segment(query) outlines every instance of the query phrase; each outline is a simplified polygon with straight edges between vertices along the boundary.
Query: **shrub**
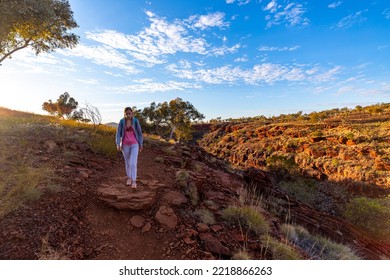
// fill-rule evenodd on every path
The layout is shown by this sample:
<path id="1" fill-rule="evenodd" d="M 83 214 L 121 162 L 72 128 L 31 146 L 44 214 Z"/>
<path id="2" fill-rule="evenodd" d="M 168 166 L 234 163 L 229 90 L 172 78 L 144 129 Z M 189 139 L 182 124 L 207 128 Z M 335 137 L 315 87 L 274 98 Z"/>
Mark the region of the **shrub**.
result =
<path id="1" fill-rule="evenodd" d="M 289 172 L 296 170 L 298 167 L 295 161 L 294 157 L 288 157 L 281 155 L 272 155 L 266 159 L 266 165 L 269 169 L 274 170 L 282 170 L 291 171 Z"/>
<path id="2" fill-rule="evenodd" d="M 202 223 L 209 225 L 215 224 L 215 218 L 213 213 L 206 209 L 196 209 L 193 214 L 194 214 L 194 216 L 198 218 Z"/>
<path id="3" fill-rule="evenodd" d="M 183 169 L 176 172 L 176 183 L 182 188 L 184 192 L 189 198 L 192 205 L 197 205 L 199 201 L 199 196 L 198 191 L 196 185 L 190 180 L 192 179 L 188 172 Z"/>
<path id="4" fill-rule="evenodd" d="M 368 232 L 373 237 L 380 240 L 390 241 L 390 196 L 380 199 L 375 199 L 364 197 L 360 197 L 352 199 L 346 206 L 346 209 L 344 213 L 345 217 L 352 223 Z"/>
<path id="5" fill-rule="evenodd" d="M 303 258 L 299 252 L 293 247 L 292 247 L 287 244 L 283 243 L 272 237 L 268 235 L 262 237 L 263 250 L 263 254 L 271 259 L 276 260 L 302 260 Z"/>
<path id="6" fill-rule="evenodd" d="M 252 258 L 249 253 L 245 250 L 240 250 L 233 254 L 233 255 L 231 259 L 234 260 L 251 260 Z"/>
<path id="7" fill-rule="evenodd" d="M 298 179 L 300 180 L 292 181 L 283 181 L 278 184 L 278 186 L 288 194 L 300 201 L 310 205 L 315 206 L 316 197 L 317 195 L 318 189 L 315 184 L 314 180 L 310 180 Z"/>
<path id="8" fill-rule="evenodd" d="M 113 139 L 112 136 L 104 135 L 102 135 L 95 133 L 87 140 L 92 150 L 97 153 L 100 154 L 112 157 L 116 155 L 117 154 L 117 150 Z"/>
<path id="9" fill-rule="evenodd" d="M 249 231 L 260 235 L 268 233 L 269 229 L 269 225 L 261 213 L 257 210 L 252 207 L 248 206 L 240 207 L 235 206 L 231 206 L 223 210 L 222 217 L 223 219 L 236 225 L 243 226 L 249 230 Z"/>
<path id="10" fill-rule="evenodd" d="M 306 229 L 300 226 L 287 224 L 283 224 L 281 227 L 281 231 L 284 233 L 288 240 L 306 252 L 312 259 L 327 260 L 355 260 L 360 258 L 350 247 L 332 241 L 324 237 L 319 236 L 315 235 L 311 235 Z"/>
<path id="11" fill-rule="evenodd" d="M 4 170 L 5 171 L 0 170 L 0 175 L 2 179 L 0 182 L 0 195 L 1 193 L 0 202 L 0 216 L 8 213 L 18 208 L 24 203 L 28 201 L 33 201 L 39 199 L 42 193 L 37 187 L 41 183 L 48 181 L 51 174 L 49 169 L 44 167 L 38 168 L 33 168 L 16 156 L 13 160 L 13 164 L 10 168 L 11 172 Z"/>

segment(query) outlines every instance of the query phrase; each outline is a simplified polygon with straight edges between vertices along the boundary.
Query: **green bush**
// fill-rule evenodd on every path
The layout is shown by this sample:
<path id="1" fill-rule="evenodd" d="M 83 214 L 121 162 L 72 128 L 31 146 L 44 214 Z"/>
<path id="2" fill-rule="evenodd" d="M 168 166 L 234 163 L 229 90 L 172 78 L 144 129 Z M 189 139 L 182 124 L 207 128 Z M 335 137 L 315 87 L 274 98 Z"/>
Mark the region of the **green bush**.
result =
<path id="1" fill-rule="evenodd" d="M 287 181 L 289 182 L 284 181 L 280 182 L 277 186 L 281 188 L 283 190 L 289 195 L 295 198 L 300 201 L 315 207 L 316 196 L 317 198 L 318 189 L 316 185 L 314 180 L 310 180 L 300 179 L 301 180 L 291 181 Z"/>
<path id="2" fill-rule="evenodd" d="M 231 206 L 225 209 L 224 209 L 222 214 L 222 218 L 229 222 L 233 223 L 231 224 L 242 226 L 248 229 L 249 231 L 260 235 L 268 233 L 269 229 L 269 225 L 261 213 L 257 210 L 252 207 L 247 206 L 241 207 Z"/>
<path id="3" fill-rule="evenodd" d="M 272 155 L 266 159 L 266 165 L 269 169 L 274 170 L 278 170 L 283 169 L 281 170 L 291 171 L 296 170 L 299 166 L 295 163 L 295 159 L 292 157 L 288 157 L 281 155 Z"/>
<path id="4" fill-rule="evenodd" d="M 345 217 L 352 223 L 368 232 L 373 237 L 380 240 L 390 241 L 390 196 L 380 199 L 373 199 L 365 197 L 354 198 L 346 205 L 346 209 L 344 213 Z"/>

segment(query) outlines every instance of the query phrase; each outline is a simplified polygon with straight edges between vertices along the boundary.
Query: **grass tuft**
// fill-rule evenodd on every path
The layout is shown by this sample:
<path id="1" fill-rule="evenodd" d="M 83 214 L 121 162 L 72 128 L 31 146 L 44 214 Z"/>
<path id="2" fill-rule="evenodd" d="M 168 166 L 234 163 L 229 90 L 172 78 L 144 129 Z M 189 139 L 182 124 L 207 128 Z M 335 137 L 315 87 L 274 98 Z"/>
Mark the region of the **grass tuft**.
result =
<path id="1" fill-rule="evenodd" d="M 222 217 L 224 219 L 232 224 L 246 227 L 249 231 L 260 235 L 269 233 L 269 226 L 266 220 L 262 214 L 256 209 L 252 207 L 248 206 L 239 207 L 237 206 L 231 206 L 223 210 Z"/>
<path id="2" fill-rule="evenodd" d="M 359 257 L 353 249 L 347 246 L 342 244 L 336 243 L 324 237 L 310 234 L 306 229 L 300 226 L 288 224 L 284 224 L 280 227 L 282 231 L 290 241 L 303 250 L 313 259 L 324 260 L 356 260 L 360 259 Z"/>

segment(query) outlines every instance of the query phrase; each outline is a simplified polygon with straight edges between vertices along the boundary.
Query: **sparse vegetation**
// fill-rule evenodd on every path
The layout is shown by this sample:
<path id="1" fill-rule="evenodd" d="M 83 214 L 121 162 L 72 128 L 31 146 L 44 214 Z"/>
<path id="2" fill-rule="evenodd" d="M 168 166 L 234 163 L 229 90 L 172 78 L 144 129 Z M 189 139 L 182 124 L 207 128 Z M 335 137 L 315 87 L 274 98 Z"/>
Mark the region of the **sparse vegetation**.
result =
<path id="1" fill-rule="evenodd" d="M 38 259 L 41 260 L 66 260 L 70 259 L 66 256 L 65 248 L 58 249 L 52 248 L 54 247 L 50 245 L 49 240 L 49 235 L 46 235 L 46 236 L 42 238 L 41 248 L 39 252 L 37 253 L 36 254 Z"/>
<path id="2" fill-rule="evenodd" d="M 233 255 L 231 259 L 234 260 L 252 260 L 252 257 L 251 257 L 249 252 L 245 250 L 240 250 L 233 254 Z"/>
<path id="3" fill-rule="evenodd" d="M 280 182 L 277 186 L 281 188 L 283 190 L 288 194 L 300 201 L 310 205 L 314 207 L 315 205 L 316 200 L 318 192 L 318 188 L 317 187 L 314 180 L 306 179 L 296 179 L 298 180 L 288 181 L 284 181 Z"/>
<path id="4" fill-rule="evenodd" d="M 222 215 L 223 219 L 235 225 L 243 227 L 249 231 L 259 235 L 267 234 L 269 230 L 269 226 L 266 220 L 262 214 L 256 209 L 252 207 L 248 206 L 239 207 L 237 206 L 229 206 L 228 208 L 224 209 Z"/>
<path id="5" fill-rule="evenodd" d="M 352 199 L 347 205 L 344 215 L 348 220 L 369 233 L 375 238 L 381 240 L 390 241 L 390 196 L 387 197 L 375 199 L 364 197 L 360 197 Z"/>
<path id="6" fill-rule="evenodd" d="M 355 260 L 361 258 L 350 247 L 340 244 L 334 242 L 324 237 L 310 234 L 306 229 L 301 226 L 299 226 L 288 224 L 283 224 L 281 228 L 282 231 L 290 241 L 303 250 L 313 259 L 326 260 Z"/>
<path id="7" fill-rule="evenodd" d="M 198 218 L 202 223 L 209 225 L 215 224 L 215 219 L 214 214 L 210 211 L 206 209 L 202 208 L 203 209 L 197 209 L 193 212 L 194 216 Z"/>
<path id="8" fill-rule="evenodd" d="M 265 255 L 267 259 L 278 260 L 302 260 L 303 258 L 299 252 L 293 247 L 287 244 L 281 242 L 269 235 L 266 235 L 261 238 L 262 246 L 262 251 L 263 255 Z"/>
<path id="9" fill-rule="evenodd" d="M 181 187 L 183 191 L 189 198 L 192 205 L 197 205 L 199 200 L 199 196 L 197 188 L 195 184 L 191 181 L 191 177 L 187 171 L 183 169 L 179 170 L 176 174 L 176 183 Z"/>
<path id="10" fill-rule="evenodd" d="M 92 125 L 82 123 L 72 120 L 61 120 L 57 118 L 14 111 L 0 108 L 0 144 L 2 148 L 0 152 L 0 163 L 1 161 L 0 176 L 2 179 L 0 182 L 0 215 L 3 215 L 18 208 L 26 202 L 39 199 L 42 194 L 43 190 L 54 191 L 58 191 L 57 184 L 53 181 L 56 175 L 53 172 L 52 167 L 42 162 L 35 162 L 33 158 L 29 157 L 29 153 L 43 149 L 43 143 L 37 143 L 32 140 L 36 134 L 42 133 L 49 139 L 65 139 L 69 137 L 73 141 L 77 138 L 80 142 L 84 142 L 93 151 L 97 153 L 112 156 L 117 153 L 113 142 L 114 128 L 102 126 L 95 130 Z M 63 158 L 66 159 L 70 151 L 63 152 Z"/>

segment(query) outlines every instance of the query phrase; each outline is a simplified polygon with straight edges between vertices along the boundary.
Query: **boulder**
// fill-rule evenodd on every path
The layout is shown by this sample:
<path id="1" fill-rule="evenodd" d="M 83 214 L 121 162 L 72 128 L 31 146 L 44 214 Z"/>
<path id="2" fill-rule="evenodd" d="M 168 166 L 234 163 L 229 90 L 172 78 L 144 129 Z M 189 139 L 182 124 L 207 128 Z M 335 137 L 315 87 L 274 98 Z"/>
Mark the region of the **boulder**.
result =
<path id="1" fill-rule="evenodd" d="M 177 226 L 178 222 L 178 219 L 172 208 L 163 205 L 163 206 L 160 207 L 155 216 L 155 219 L 166 228 L 173 229 Z"/>
<path id="2" fill-rule="evenodd" d="M 178 206 L 182 204 L 184 204 L 188 202 L 188 200 L 185 195 L 180 192 L 176 191 L 171 191 L 164 195 L 163 200 L 165 202 L 171 205 L 175 205 Z"/>
<path id="3" fill-rule="evenodd" d="M 135 191 L 129 187 L 122 184 L 111 184 L 113 185 L 102 184 L 100 188 L 99 187 L 97 191 L 99 199 L 107 203 L 111 206 L 119 210 L 136 210 L 147 209 L 151 207 L 155 201 L 156 197 L 156 193 L 153 191 L 138 189 Z"/>
<path id="4" fill-rule="evenodd" d="M 217 238 L 213 236 L 209 233 L 200 233 L 199 237 L 202 242 L 203 242 L 205 250 L 215 254 L 220 255 L 230 256 L 232 254 L 231 253 L 228 248 L 223 245 L 222 244 Z"/>

